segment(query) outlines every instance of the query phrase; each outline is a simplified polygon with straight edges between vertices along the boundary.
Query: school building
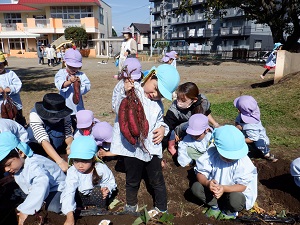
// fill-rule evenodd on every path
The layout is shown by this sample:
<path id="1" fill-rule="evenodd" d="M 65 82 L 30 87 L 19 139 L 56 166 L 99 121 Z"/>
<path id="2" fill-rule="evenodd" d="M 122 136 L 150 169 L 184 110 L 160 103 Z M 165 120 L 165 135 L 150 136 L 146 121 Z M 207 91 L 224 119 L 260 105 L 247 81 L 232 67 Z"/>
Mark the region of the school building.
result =
<path id="1" fill-rule="evenodd" d="M 50 44 L 63 37 L 65 28 L 75 26 L 84 28 L 88 34 L 88 57 L 95 57 L 106 53 L 109 47 L 106 41 L 92 41 L 95 40 L 106 40 L 112 36 L 112 18 L 111 7 L 103 1 L 97 0 L 11 0 L 10 4 L 0 4 L 0 39 L 1 41 L 0 50 L 12 56 L 25 57 L 37 57 L 36 53 L 37 49 L 37 43 Z"/>

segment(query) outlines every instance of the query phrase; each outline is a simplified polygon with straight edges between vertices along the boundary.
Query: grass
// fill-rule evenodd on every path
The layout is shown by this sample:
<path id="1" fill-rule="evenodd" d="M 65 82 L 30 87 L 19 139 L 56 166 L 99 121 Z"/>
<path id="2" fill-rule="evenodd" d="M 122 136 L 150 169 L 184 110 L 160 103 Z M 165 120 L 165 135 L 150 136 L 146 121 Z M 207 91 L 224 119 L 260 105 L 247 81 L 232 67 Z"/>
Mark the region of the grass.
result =
<path id="1" fill-rule="evenodd" d="M 286 79 L 281 83 L 269 87 L 244 90 L 243 96 L 244 94 L 251 95 L 258 101 L 261 113 L 261 120 L 267 131 L 267 133 L 270 139 L 270 146 L 277 151 L 284 150 L 284 151 L 289 150 L 288 158 L 299 157 L 300 141 L 299 143 L 300 125 L 300 87 L 299 89 L 300 78 L 298 73 L 298 76 L 290 75 L 292 79 Z M 233 101 L 236 96 L 232 98 L 232 91 L 225 91 L 220 94 L 211 93 L 207 95 L 208 99 L 212 102 L 211 109 L 214 117 L 222 124 L 233 124 L 236 116 L 237 116 L 237 110 L 233 105 Z"/>

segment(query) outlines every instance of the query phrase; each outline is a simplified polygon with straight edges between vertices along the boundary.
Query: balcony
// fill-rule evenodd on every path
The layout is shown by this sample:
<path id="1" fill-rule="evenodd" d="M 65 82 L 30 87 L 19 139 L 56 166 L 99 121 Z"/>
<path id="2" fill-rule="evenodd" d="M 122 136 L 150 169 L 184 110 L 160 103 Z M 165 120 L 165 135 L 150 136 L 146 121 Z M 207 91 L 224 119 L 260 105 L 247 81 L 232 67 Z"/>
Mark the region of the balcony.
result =
<path id="1" fill-rule="evenodd" d="M 158 20 L 153 22 L 153 26 L 161 26 L 161 20 Z"/>
<path id="2" fill-rule="evenodd" d="M 1 30 L 0 31 L 16 31 L 17 29 L 17 25 L 13 23 L 9 23 L 5 24 L 6 23 L 2 24 L 1 25 Z"/>
<path id="3" fill-rule="evenodd" d="M 244 16 L 245 14 L 243 10 L 239 8 L 229 8 L 231 9 L 226 9 L 224 14 L 223 16 L 224 18 L 235 17 L 240 16 Z"/>
<path id="4" fill-rule="evenodd" d="M 235 27 L 227 28 L 229 27 L 223 28 L 221 28 L 220 31 L 220 35 L 223 36 L 249 36 L 251 33 L 251 27 L 249 26 L 237 26 L 239 27 Z"/>
<path id="5" fill-rule="evenodd" d="M 212 33 L 211 29 L 199 28 L 197 31 L 197 36 L 199 37 L 210 38 Z"/>
<path id="6" fill-rule="evenodd" d="M 43 19 L 27 18 L 27 26 L 25 30 L 32 33 L 46 34 L 51 33 L 64 33 L 65 28 L 70 27 L 83 27 L 86 29 L 87 33 L 94 33 L 98 32 L 99 28 L 98 20 L 96 18 L 92 17 L 84 17 L 86 18 L 76 19 L 67 19 L 55 18 Z"/>

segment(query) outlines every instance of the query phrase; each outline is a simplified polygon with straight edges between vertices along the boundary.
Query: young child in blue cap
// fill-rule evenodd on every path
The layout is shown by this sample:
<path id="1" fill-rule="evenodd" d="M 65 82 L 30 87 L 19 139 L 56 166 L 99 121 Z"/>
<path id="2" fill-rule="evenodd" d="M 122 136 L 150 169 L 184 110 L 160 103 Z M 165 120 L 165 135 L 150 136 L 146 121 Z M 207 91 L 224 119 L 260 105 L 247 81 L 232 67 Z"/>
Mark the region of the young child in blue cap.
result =
<path id="1" fill-rule="evenodd" d="M 208 124 L 208 119 L 206 115 L 200 114 L 195 114 L 190 117 L 188 123 L 188 127 L 186 131 L 187 135 L 183 139 L 183 140 L 179 142 L 178 147 L 178 156 L 177 160 L 179 164 L 183 167 L 190 165 L 190 166 L 194 165 L 195 160 L 197 160 L 207 149 L 210 143 L 211 136 L 212 132 L 212 128 Z"/>
<path id="2" fill-rule="evenodd" d="M 65 184 L 65 175 L 56 163 L 47 158 L 33 153 L 33 152 L 27 144 L 22 142 L 14 135 L 10 132 L 2 132 L 0 135 L 0 159 L 1 167 L 7 172 L 8 172 L 14 176 L 15 181 L 27 196 L 23 203 L 16 208 L 19 212 L 19 225 L 23 225 L 28 215 L 33 215 L 40 210 L 44 202 L 46 202 L 46 209 L 58 213 L 61 211 L 60 196 Z"/>
<path id="3" fill-rule="evenodd" d="M 239 97 L 234 100 L 234 106 L 238 109 L 239 113 L 235 121 L 236 127 L 241 130 L 245 137 L 245 140 L 247 144 L 254 148 L 254 150 L 261 152 L 263 154 L 264 158 L 272 162 L 279 161 L 274 155 L 270 153 L 269 144 L 269 139 L 266 133 L 266 131 L 261 122 L 260 117 L 260 110 L 258 105 L 255 99 L 252 96 L 244 95 Z"/>
<path id="4" fill-rule="evenodd" d="M 67 173 L 65 189 L 61 195 L 62 211 L 67 217 L 65 223 L 66 224 L 74 224 L 74 212 L 81 203 L 82 208 L 92 207 L 96 207 L 96 210 L 107 208 L 108 199 L 117 186 L 113 175 L 110 169 L 103 163 L 95 161 L 95 155 L 97 151 L 97 145 L 94 139 L 90 136 L 80 136 L 74 140 L 71 145 L 71 151 L 69 158 L 73 165 L 68 169 Z M 75 193 L 79 193 L 80 200 L 76 201 L 75 198 Z"/>
<path id="5" fill-rule="evenodd" d="M 245 208 L 248 210 L 252 208 L 257 197 L 257 171 L 251 160 L 247 155 L 248 151 L 248 147 L 241 132 L 235 127 L 231 125 L 226 125 L 215 129 L 212 135 L 214 141 L 207 151 L 197 160 L 195 169 L 197 180 L 191 187 L 192 193 L 204 203 L 210 207 L 206 212 L 207 217 L 213 217 L 220 220 L 229 219 L 236 219 L 237 213 Z"/>
<path id="6" fill-rule="evenodd" d="M 120 131 L 120 127 L 118 117 L 116 117 L 113 132 L 113 136 L 110 151 L 115 154 L 124 156 L 124 162 L 126 174 L 126 205 L 123 211 L 130 212 L 135 212 L 138 208 L 138 201 L 137 196 L 140 185 L 142 179 L 143 171 L 145 171 L 149 179 L 149 184 L 153 187 L 155 198 L 155 206 L 157 210 L 163 212 L 167 211 L 167 197 L 166 188 L 161 166 L 162 150 L 161 142 L 163 138 L 168 132 L 168 127 L 163 120 L 163 105 L 161 101 L 163 97 L 171 101 L 173 91 L 177 88 L 180 78 L 176 69 L 170 65 L 164 64 L 157 67 L 156 69 L 154 66 L 143 80 L 142 85 L 129 79 L 124 81 L 123 84 L 117 92 L 120 95 L 116 98 L 117 102 L 113 103 L 116 107 L 115 110 L 117 113 L 122 100 L 126 97 L 126 92 L 130 90 L 134 87 L 137 94 L 140 99 L 143 106 L 146 118 L 149 124 L 149 130 L 147 138 L 145 138 L 143 145 L 139 144 L 133 145 L 127 141 Z"/>
<path id="7" fill-rule="evenodd" d="M 260 75 L 261 79 L 264 79 L 266 74 L 272 69 L 275 69 L 276 65 L 277 53 L 279 49 L 280 51 L 283 45 L 282 43 L 278 42 L 279 43 L 275 43 L 274 46 L 273 50 L 270 54 L 268 58 L 264 67 L 265 68 L 267 69 L 263 72 L 264 73 Z"/>

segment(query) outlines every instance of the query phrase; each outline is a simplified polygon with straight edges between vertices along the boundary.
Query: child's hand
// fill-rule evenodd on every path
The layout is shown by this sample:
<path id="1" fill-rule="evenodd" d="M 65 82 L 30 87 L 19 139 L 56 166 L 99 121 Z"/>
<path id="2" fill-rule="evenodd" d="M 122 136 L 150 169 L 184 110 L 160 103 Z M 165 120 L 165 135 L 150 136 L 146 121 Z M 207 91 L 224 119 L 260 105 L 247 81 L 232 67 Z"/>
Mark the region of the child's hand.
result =
<path id="1" fill-rule="evenodd" d="M 209 183 L 209 190 L 214 193 L 217 191 L 218 187 L 219 186 L 217 181 L 213 179 L 214 180 L 210 180 Z"/>
<path id="2" fill-rule="evenodd" d="M 19 216 L 18 225 L 23 225 L 28 216 L 28 215 L 21 212 L 19 212 L 18 215 Z"/>
<path id="3" fill-rule="evenodd" d="M 97 152 L 98 157 L 101 159 L 106 156 L 106 151 L 102 149 L 98 149 L 100 150 Z"/>
<path id="4" fill-rule="evenodd" d="M 158 128 L 153 131 L 153 142 L 154 144 L 158 144 L 162 142 L 160 141 L 162 141 L 164 137 L 165 130 L 166 129 L 162 126 Z"/>
<path id="5" fill-rule="evenodd" d="M 7 86 L 4 90 L 4 92 L 9 93 L 11 92 L 11 89 L 8 87 Z"/>
<path id="6" fill-rule="evenodd" d="M 74 83 L 77 79 L 77 77 L 73 75 L 71 75 L 70 78 L 71 83 Z"/>
<path id="7" fill-rule="evenodd" d="M 131 90 L 133 87 L 134 89 L 134 80 L 130 79 L 128 79 L 128 78 L 124 80 L 124 86 L 125 92 L 127 92 Z"/>
<path id="8" fill-rule="evenodd" d="M 101 192 L 104 200 L 105 198 L 106 200 L 106 196 L 107 197 L 109 193 L 109 189 L 107 187 L 103 187 L 102 189 L 101 187 Z"/>
<path id="9" fill-rule="evenodd" d="M 214 196 L 217 200 L 218 199 L 223 195 L 224 191 L 224 189 L 222 185 L 218 185 L 217 189 L 216 190 L 215 192 L 214 190 Z"/>
<path id="10" fill-rule="evenodd" d="M 180 137 L 176 134 L 175 135 L 175 141 L 178 142 L 180 141 Z"/>
<path id="11" fill-rule="evenodd" d="M 74 216 L 73 212 L 68 212 L 67 214 L 67 218 L 64 224 L 65 225 L 74 225 L 75 223 Z"/>
<path id="12" fill-rule="evenodd" d="M 80 77 L 79 76 L 75 76 L 76 79 L 79 83 L 80 81 Z"/>
<path id="13" fill-rule="evenodd" d="M 67 172 L 69 164 L 68 166 L 68 163 L 65 161 L 61 161 L 63 162 L 58 163 L 58 165 L 61 169 L 63 172 Z"/>

